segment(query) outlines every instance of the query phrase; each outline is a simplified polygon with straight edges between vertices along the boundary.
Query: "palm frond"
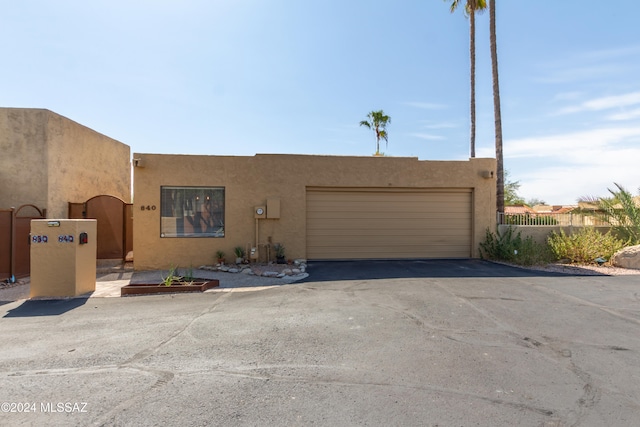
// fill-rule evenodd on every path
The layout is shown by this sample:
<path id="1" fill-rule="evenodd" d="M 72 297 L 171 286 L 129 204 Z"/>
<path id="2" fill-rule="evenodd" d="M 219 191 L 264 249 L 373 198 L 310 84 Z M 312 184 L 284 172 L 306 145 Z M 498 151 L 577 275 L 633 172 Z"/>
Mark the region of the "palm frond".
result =
<path id="1" fill-rule="evenodd" d="M 617 233 L 631 244 L 636 244 L 640 243 L 640 206 L 637 205 L 632 194 L 620 185 L 616 183 L 614 183 L 618 190 L 607 189 L 613 197 L 600 199 L 598 207 L 606 214 L 609 219 L 607 221 Z"/>

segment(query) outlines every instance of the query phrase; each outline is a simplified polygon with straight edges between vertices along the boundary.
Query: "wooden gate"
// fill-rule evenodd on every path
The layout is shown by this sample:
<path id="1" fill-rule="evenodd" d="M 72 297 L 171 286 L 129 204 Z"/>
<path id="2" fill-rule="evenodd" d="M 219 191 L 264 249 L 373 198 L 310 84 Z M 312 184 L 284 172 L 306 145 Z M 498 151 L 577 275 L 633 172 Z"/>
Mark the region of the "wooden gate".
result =
<path id="1" fill-rule="evenodd" d="M 28 204 L 20 206 L 18 209 L 4 209 L 0 210 L 0 280 L 25 277 L 30 274 L 30 248 L 29 244 L 30 224 L 32 219 L 46 219 L 46 211 L 38 208 L 34 205 Z"/>
<path id="2" fill-rule="evenodd" d="M 116 197 L 108 195 L 101 195 L 90 198 L 85 203 L 69 203 L 69 219 L 97 219 L 97 259 L 124 259 L 127 253 L 133 249 L 132 240 L 132 228 L 133 224 L 132 213 L 132 205 L 127 203 Z"/>

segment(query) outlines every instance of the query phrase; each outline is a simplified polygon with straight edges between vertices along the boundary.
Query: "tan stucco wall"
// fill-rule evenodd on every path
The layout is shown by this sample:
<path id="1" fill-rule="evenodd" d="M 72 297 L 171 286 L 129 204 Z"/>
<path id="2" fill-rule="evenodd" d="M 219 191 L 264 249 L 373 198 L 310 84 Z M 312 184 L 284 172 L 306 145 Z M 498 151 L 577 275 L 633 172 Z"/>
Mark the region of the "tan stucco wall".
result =
<path id="1" fill-rule="evenodd" d="M 130 147 L 122 143 L 48 110 L 32 109 L 0 108 L 0 148 L 3 154 L 0 158 L 0 176 L 2 180 L 2 189 L 0 193 L 0 207 L 18 206 L 29 202 L 47 210 L 47 218 L 67 218 L 68 202 L 85 202 L 88 198 L 101 194 L 107 194 L 118 197 L 129 203 L 131 198 Z"/>
<path id="2" fill-rule="evenodd" d="M 48 169 L 46 135 L 46 127 L 47 111 L 6 108 L 0 108 L 0 208 L 18 207 L 28 203 L 34 204 L 41 208 L 46 208 L 47 202 Z"/>
<path id="3" fill-rule="evenodd" d="M 134 261 L 136 269 L 167 268 L 172 265 L 195 266 L 214 263 L 215 252 L 220 249 L 226 253 L 228 260 L 233 259 L 233 247 L 255 242 L 254 206 L 265 205 L 268 199 L 280 199 L 280 219 L 266 219 L 259 222 L 261 243 L 266 243 L 268 236 L 286 247 L 287 258 L 306 258 L 306 187 L 401 188 L 473 188 L 474 220 L 473 256 L 478 256 L 477 247 L 488 227 L 495 230 L 495 179 L 482 177 L 485 171 L 495 171 L 495 159 L 471 159 L 467 161 L 420 161 L 416 158 L 318 156 L 288 155 L 257 155 L 252 157 L 134 154 L 133 159 L 139 159 L 143 167 L 134 168 Z M 214 186 L 225 187 L 225 238 L 160 238 L 160 186 Z M 156 210 L 140 210 L 146 206 L 155 206 Z"/>
<path id="4" fill-rule="evenodd" d="M 501 234 L 505 233 L 508 228 L 513 228 L 515 233 L 520 233 L 522 238 L 531 237 L 536 242 L 542 244 L 546 244 L 548 238 L 552 232 L 560 233 L 561 229 L 565 234 L 570 235 L 579 232 L 585 227 L 583 226 L 537 226 L 539 225 L 531 226 L 498 225 L 498 232 Z M 595 229 L 604 234 L 611 230 L 611 226 L 596 226 Z"/>
<path id="5" fill-rule="evenodd" d="M 47 236 L 48 242 L 31 243 L 30 248 L 31 253 L 30 284 L 30 297 L 72 297 L 95 291 L 96 281 L 97 220 L 56 220 L 57 226 L 50 226 L 50 221 L 44 220 L 31 220 L 31 236 Z M 88 233 L 88 244 L 80 244 L 79 239 L 81 233 Z M 73 242 L 59 242 L 58 236 L 73 236 Z"/>

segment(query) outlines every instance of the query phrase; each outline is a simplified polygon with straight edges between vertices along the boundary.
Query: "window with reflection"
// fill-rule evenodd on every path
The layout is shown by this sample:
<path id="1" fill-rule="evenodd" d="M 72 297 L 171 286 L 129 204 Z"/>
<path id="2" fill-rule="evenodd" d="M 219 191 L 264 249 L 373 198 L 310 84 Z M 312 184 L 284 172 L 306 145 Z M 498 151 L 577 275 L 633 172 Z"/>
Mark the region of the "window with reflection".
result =
<path id="1" fill-rule="evenodd" d="M 225 237 L 224 214 L 225 192 L 224 187 L 191 187 L 161 186 L 161 237 Z"/>

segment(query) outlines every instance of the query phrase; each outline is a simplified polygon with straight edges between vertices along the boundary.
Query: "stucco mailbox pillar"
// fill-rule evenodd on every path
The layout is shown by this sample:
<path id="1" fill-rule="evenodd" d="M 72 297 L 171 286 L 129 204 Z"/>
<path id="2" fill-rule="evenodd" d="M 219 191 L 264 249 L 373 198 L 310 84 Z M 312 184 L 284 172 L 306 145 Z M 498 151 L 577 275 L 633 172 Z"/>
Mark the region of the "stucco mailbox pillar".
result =
<path id="1" fill-rule="evenodd" d="M 96 280 L 97 228 L 97 220 L 75 219 L 62 219 L 58 220 L 31 220 L 30 249 L 31 260 L 30 287 L 30 297 L 72 297 L 95 291 Z"/>

